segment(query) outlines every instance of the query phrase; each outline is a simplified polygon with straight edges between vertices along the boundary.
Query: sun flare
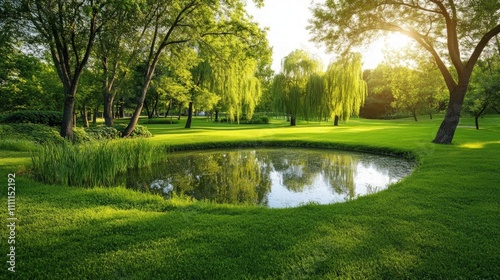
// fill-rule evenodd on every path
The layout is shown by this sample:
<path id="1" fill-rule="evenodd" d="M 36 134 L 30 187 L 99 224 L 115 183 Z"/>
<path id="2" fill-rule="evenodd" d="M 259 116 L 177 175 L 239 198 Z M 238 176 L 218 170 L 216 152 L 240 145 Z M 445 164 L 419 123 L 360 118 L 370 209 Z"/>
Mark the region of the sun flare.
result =
<path id="1" fill-rule="evenodd" d="M 392 52 L 400 52 L 406 48 L 411 43 L 411 39 L 403 35 L 399 34 L 389 34 L 374 41 L 369 45 L 359 50 L 363 55 L 363 69 L 372 69 L 377 67 L 384 59 L 385 53 L 389 51 Z"/>

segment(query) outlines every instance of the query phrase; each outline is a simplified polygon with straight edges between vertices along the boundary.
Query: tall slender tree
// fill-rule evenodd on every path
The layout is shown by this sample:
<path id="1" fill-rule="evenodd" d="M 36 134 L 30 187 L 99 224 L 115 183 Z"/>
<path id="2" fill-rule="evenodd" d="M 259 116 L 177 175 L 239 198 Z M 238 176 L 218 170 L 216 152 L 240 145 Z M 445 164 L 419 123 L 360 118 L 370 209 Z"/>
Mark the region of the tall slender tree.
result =
<path id="1" fill-rule="evenodd" d="M 172 45 L 196 43 L 203 42 L 203 38 L 207 37 L 216 36 L 237 35 L 245 25 L 245 23 L 250 20 L 244 11 L 244 6 L 241 0 L 184 0 L 172 2 L 168 2 L 157 0 L 152 0 L 147 2 L 148 11 L 145 22 L 149 27 L 148 42 L 149 50 L 144 57 L 144 61 L 146 66 L 143 75 L 143 82 L 137 98 L 137 104 L 132 117 L 128 125 L 123 133 L 123 137 L 127 137 L 131 134 L 138 122 L 144 103 L 149 86 L 159 61 L 165 50 Z M 257 0 L 254 3 L 261 5 L 263 1 Z"/>

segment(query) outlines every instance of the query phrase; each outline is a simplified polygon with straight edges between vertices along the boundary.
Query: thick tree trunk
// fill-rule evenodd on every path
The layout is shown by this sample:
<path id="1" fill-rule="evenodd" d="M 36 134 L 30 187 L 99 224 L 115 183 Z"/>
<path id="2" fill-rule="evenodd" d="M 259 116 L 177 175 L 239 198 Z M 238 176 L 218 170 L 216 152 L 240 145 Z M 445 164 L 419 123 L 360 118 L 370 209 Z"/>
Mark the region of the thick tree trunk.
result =
<path id="1" fill-rule="evenodd" d="M 468 83 L 464 85 L 461 84 L 455 88 L 453 92 L 450 95 L 450 99 L 448 105 L 447 111 L 444 119 L 440 126 L 435 139 L 431 142 L 439 144 L 451 144 L 456 128 L 458 125 L 463 102 L 467 88 Z"/>
<path id="2" fill-rule="evenodd" d="M 296 126 L 296 117 L 295 116 L 291 116 L 290 119 L 290 126 Z"/>
<path id="3" fill-rule="evenodd" d="M 217 109 L 215 112 L 215 122 L 218 122 L 219 120 L 219 112 Z"/>
<path id="4" fill-rule="evenodd" d="M 193 111 L 193 102 L 189 102 L 188 115 L 188 117 L 186 123 L 185 128 L 191 128 L 192 119 Z"/>
<path id="5" fill-rule="evenodd" d="M 61 125 L 60 136 L 68 139 L 73 140 L 74 113 L 75 98 L 76 88 L 72 87 L 69 89 L 64 91 L 66 92 L 65 96 L 66 96 L 64 105 L 63 114 L 63 119 Z"/>
<path id="6" fill-rule="evenodd" d="M 338 115 L 335 115 L 334 120 L 334 126 L 338 126 L 339 124 L 339 119 L 340 119 Z"/>
<path id="7" fill-rule="evenodd" d="M 109 127 L 113 125 L 114 116 L 113 111 L 114 94 L 105 93 L 104 96 L 104 115 L 105 125 Z"/>

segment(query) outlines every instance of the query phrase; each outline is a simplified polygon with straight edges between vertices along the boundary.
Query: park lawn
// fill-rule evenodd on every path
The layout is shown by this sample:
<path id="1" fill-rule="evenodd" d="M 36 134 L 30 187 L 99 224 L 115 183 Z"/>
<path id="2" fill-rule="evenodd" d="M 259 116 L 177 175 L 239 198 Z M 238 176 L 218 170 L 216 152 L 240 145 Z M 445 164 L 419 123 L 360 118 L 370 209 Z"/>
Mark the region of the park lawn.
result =
<path id="1" fill-rule="evenodd" d="M 317 145 L 338 144 L 340 148 L 353 147 L 358 150 L 377 151 L 410 151 L 420 163 L 412 175 L 384 191 L 341 204 L 325 205 L 309 205 L 288 209 L 269 209 L 261 207 L 218 205 L 183 200 L 165 201 L 158 196 L 139 193 L 119 187 L 88 189 L 45 185 L 31 180 L 22 166 L 30 162 L 27 152 L 1 151 L 0 174 L 6 187 L 7 173 L 16 172 L 16 264 L 16 272 L 9 275 L 7 262 L 3 262 L 0 278 L 39 279 L 324 279 L 403 279 L 500 279 L 500 117 L 488 116 L 481 120 L 482 129 L 475 131 L 472 119 L 466 118 L 461 122 L 452 145 L 436 145 L 430 143 L 442 119 L 414 121 L 410 120 L 353 120 L 336 128 L 326 123 L 301 123 L 296 127 L 289 127 L 282 121 L 274 120 L 268 125 L 242 125 L 209 123 L 202 119 L 197 119 L 190 130 L 183 129 L 183 123 L 168 125 L 155 124 L 147 125 L 155 136 L 149 141 L 174 147 L 188 144 L 199 147 L 231 144 L 237 147 L 247 142 L 273 142 L 282 141 L 283 145 L 313 143 Z M 8 251 L 6 238 L 9 233 L 3 225 L 1 251 L 5 255 Z M 3 194 L 0 201 L 5 224 L 7 200 Z"/>

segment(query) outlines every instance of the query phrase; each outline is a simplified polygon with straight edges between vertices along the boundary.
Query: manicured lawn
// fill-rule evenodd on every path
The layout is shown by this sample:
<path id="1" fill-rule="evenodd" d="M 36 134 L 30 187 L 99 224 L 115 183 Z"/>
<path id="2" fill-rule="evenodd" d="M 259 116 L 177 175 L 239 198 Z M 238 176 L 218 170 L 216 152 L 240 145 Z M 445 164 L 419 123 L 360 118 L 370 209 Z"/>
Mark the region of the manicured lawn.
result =
<path id="1" fill-rule="evenodd" d="M 415 121 L 409 120 L 353 120 L 336 128 L 326 123 L 301 123 L 296 127 L 289 127 L 282 121 L 273 119 L 270 125 L 240 125 L 207 123 L 205 119 L 197 119 L 190 130 L 183 129 L 183 123 L 170 125 L 160 124 L 146 125 L 155 136 L 149 140 L 157 144 L 210 146 L 205 143 L 244 142 L 283 141 L 283 145 L 294 143 L 338 144 L 342 149 L 348 146 L 363 150 L 378 151 L 390 150 L 413 152 L 420 163 L 412 175 L 385 191 L 342 204 L 326 205 L 310 205 L 289 209 L 272 209 L 211 204 L 181 200 L 165 201 L 158 196 L 139 193 L 119 187 L 88 189 L 46 185 L 32 181 L 21 166 L 30 163 L 29 152 L 1 150 L 0 173 L 4 188 L 0 203 L 3 222 L 1 252 L 4 256 L 1 278 L 38 279 L 331 279 L 500 279 L 500 116 L 488 116 L 481 121 L 482 130 L 473 129 L 473 119 L 464 119 L 457 131 L 453 145 L 436 145 L 430 143 L 442 119 Z M 7 174 L 16 172 L 16 273 L 7 272 L 8 235 L 7 222 Z"/>

